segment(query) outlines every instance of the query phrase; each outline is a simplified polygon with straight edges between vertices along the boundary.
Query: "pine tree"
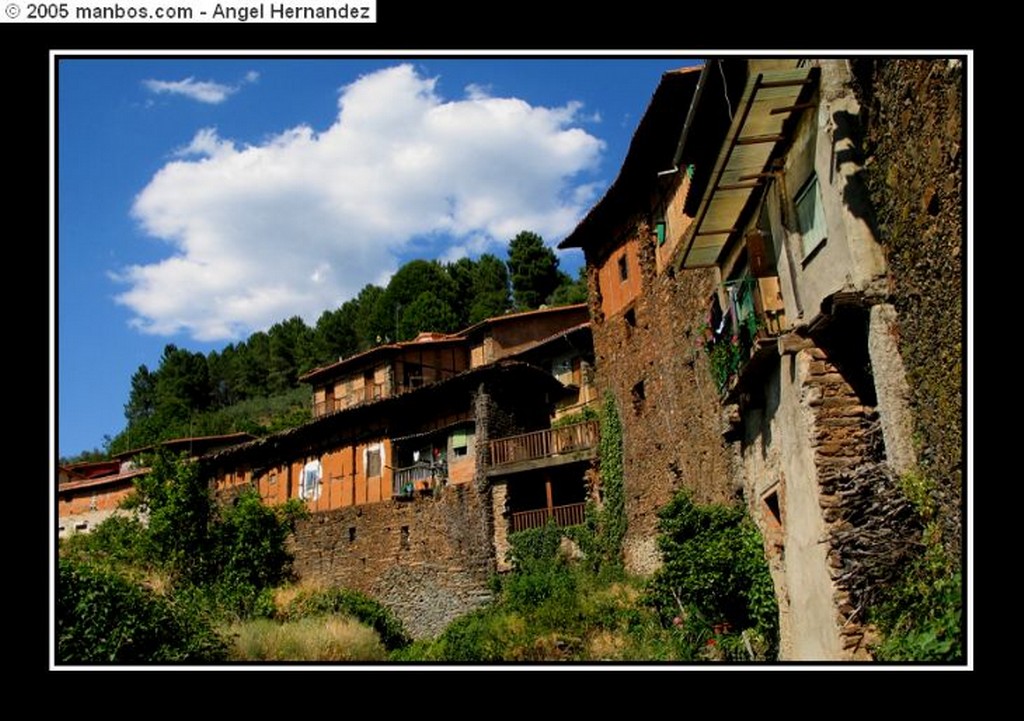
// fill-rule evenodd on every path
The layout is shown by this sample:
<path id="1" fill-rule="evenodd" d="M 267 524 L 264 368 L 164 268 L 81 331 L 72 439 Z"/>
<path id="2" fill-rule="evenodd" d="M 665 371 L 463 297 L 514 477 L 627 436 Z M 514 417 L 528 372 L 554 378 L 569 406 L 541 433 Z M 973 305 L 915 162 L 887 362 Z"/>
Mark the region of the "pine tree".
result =
<path id="1" fill-rule="evenodd" d="M 511 277 L 512 290 L 516 309 L 521 311 L 538 308 L 548 301 L 553 292 L 557 289 L 562 279 L 558 269 L 559 262 L 553 251 L 544 245 L 543 239 L 535 233 L 523 230 L 510 241 L 507 264 Z"/>

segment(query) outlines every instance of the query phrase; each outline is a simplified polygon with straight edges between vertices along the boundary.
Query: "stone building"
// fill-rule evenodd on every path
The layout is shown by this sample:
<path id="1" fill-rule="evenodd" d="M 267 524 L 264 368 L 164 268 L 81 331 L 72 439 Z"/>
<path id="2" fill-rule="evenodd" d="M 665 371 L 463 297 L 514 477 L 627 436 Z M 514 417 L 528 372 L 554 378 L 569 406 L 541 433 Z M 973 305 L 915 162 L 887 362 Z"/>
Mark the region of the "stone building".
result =
<path id="1" fill-rule="evenodd" d="M 652 548 L 654 513 L 677 488 L 687 487 L 703 502 L 742 496 L 762 531 L 780 606 L 781 658 L 793 660 L 840 660 L 870 658 L 857 594 L 865 585 L 841 541 L 867 522 L 850 509 L 850 495 L 870 493 L 916 466 L 908 386 L 898 343 L 898 317 L 891 298 L 889 269 L 874 227 L 872 204 L 862 174 L 862 110 L 850 62 L 843 60 L 741 60 L 736 57 L 664 75 L 637 130 L 616 182 L 560 247 L 582 247 L 587 260 L 598 386 L 613 391 L 623 416 L 628 524 L 625 561 L 633 570 L 651 571 L 659 562 Z"/>
<path id="2" fill-rule="evenodd" d="M 597 446 L 597 429 L 594 421 L 564 422 L 552 429 L 551 421 L 588 405 L 595 396 L 588 368 L 594 365 L 585 304 L 506 315 L 449 335 L 425 333 L 412 341 L 382 346 L 308 373 L 303 379 L 313 387 L 313 420 L 301 426 L 204 456 L 203 469 L 218 494 L 228 495 L 242 487 L 254 487 L 268 504 L 301 498 L 312 513 L 298 528 L 290 544 L 301 579 L 362 590 L 395 610 L 414 636 L 437 634 L 455 617 L 474 609 L 489 599 L 488 582 L 493 573 L 504 568 L 508 533 L 543 524 L 550 518 L 563 525 L 581 523 L 587 489 L 582 479 Z"/>

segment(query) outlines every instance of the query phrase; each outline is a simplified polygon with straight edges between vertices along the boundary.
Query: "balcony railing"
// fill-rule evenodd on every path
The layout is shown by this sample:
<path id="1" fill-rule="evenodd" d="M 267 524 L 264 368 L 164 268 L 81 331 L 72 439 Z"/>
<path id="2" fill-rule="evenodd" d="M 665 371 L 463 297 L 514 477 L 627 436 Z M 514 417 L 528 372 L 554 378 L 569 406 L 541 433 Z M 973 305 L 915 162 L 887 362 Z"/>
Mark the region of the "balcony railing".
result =
<path id="1" fill-rule="evenodd" d="M 385 397 L 385 384 L 380 383 L 364 387 L 363 389 L 330 399 L 314 403 L 313 410 L 315 418 L 342 410 L 367 401 L 379 399 Z"/>
<path id="2" fill-rule="evenodd" d="M 526 461 L 542 459 L 596 448 L 599 436 L 599 425 L 597 421 L 587 421 L 557 428 L 538 431 L 492 440 L 489 444 L 490 458 L 490 466 L 494 467 Z"/>
<path id="3" fill-rule="evenodd" d="M 424 491 L 432 489 L 439 485 L 446 476 L 446 469 L 444 463 L 419 462 L 410 466 L 397 469 L 393 472 L 393 495 L 397 497 L 411 497 L 417 491 Z"/>
<path id="4" fill-rule="evenodd" d="M 511 513 L 511 531 L 515 532 L 533 528 L 545 527 L 549 519 L 553 519 L 561 527 L 583 524 L 585 519 L 585 503 L 578 503 L 526 511 Z"/>

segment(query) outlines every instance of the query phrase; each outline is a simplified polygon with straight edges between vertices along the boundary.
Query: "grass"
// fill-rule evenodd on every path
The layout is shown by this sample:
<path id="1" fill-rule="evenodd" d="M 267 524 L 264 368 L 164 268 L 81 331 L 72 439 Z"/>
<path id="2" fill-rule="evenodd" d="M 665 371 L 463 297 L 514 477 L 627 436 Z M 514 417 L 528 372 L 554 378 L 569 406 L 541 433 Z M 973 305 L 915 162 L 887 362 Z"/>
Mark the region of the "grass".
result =
<path id="1" fill-rule="evenodd" d="M 257 619 L 232 625 L 222 630 L 225 636 L 231 639 L 230 659 L 234 661 L 255 662 L 370 662 L 387 660 L 387 653 L 377 634 L 373 629 L 345 616 L 321 616 L 304 618 L 284 623 L 268 619 Z"/>

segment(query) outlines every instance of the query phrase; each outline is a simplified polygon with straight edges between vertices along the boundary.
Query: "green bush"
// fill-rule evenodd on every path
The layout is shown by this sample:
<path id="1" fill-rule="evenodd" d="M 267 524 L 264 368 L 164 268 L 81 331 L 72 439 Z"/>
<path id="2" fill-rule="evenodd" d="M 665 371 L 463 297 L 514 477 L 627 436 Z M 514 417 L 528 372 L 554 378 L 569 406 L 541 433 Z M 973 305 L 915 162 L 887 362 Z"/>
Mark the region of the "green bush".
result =
<path id="1" fill-rule="evenodd" d="M 442 633 L 431 653 L 433 660 L 448 662 L 496 662 L 504 660 L 506 652 L 512 645 L 503 633 L 502 616 L 487 609 L 482 609 L 457 618 Z"/>
<path id="2" fill-rule="evenodd" d="M 153 555 L 149 547 L 144 525 L 134 516 L 117 514 L 108 517 L 100 523 L 90 533 L 76 533 L 61 541 L 61 554 L 66 557 L 84 561 L 122 567 L 129 566 L 141 568 L 149 567 Z"/>
<path id="3" fill-rule="evenodd" d="M 874 651 L 877 659 L 884 661 L 915 661 L 962 662 L 964 657 L 962 642 L 963 627 L 962 608 L 963 598 L 962 575 L 945 553 L 940 541 L 940 531 L 936 523 L 932 523 L 924 531 L 925 553 L 917 561 L 908 565 L 899 581 L 883 593 L 881 601 L 869 610 L 869 618 L 882 630 L 884 639 Z"/>
<path id="4" fill-rule="evenodd" d="M 659 545 L 664 563 L 648 586 L 648 602 L 656 608 L 665 624 L 673 623 L 699 641 L 741 652 L 743 657 L 750 657 L 740 635 L 747 630 L 747 641 L 762 648 L 765 655 L 773 657 L 777 649 L 777 624 L 778 612 L 771 576 L 765 560 L 760 534 L 742 508 L 717 504 L 701 506 L 694 503 L 688 493 L 681 492 L 659 512 Z M 728 639 L 721 636 L 730 634 L 736 634 Z"/>
<path id="5" fill-rule="evenodd" d="M 193 663 L 219 661 L 226 658 L 227 646 L 194 606 L 164 597 L 131 582 L 112 571 L 61 558 L 58 563 L 56 607 L 57 660 L 61 663 L 76 664 L 109 663 L 122 664 L 145 663 Z"/>

